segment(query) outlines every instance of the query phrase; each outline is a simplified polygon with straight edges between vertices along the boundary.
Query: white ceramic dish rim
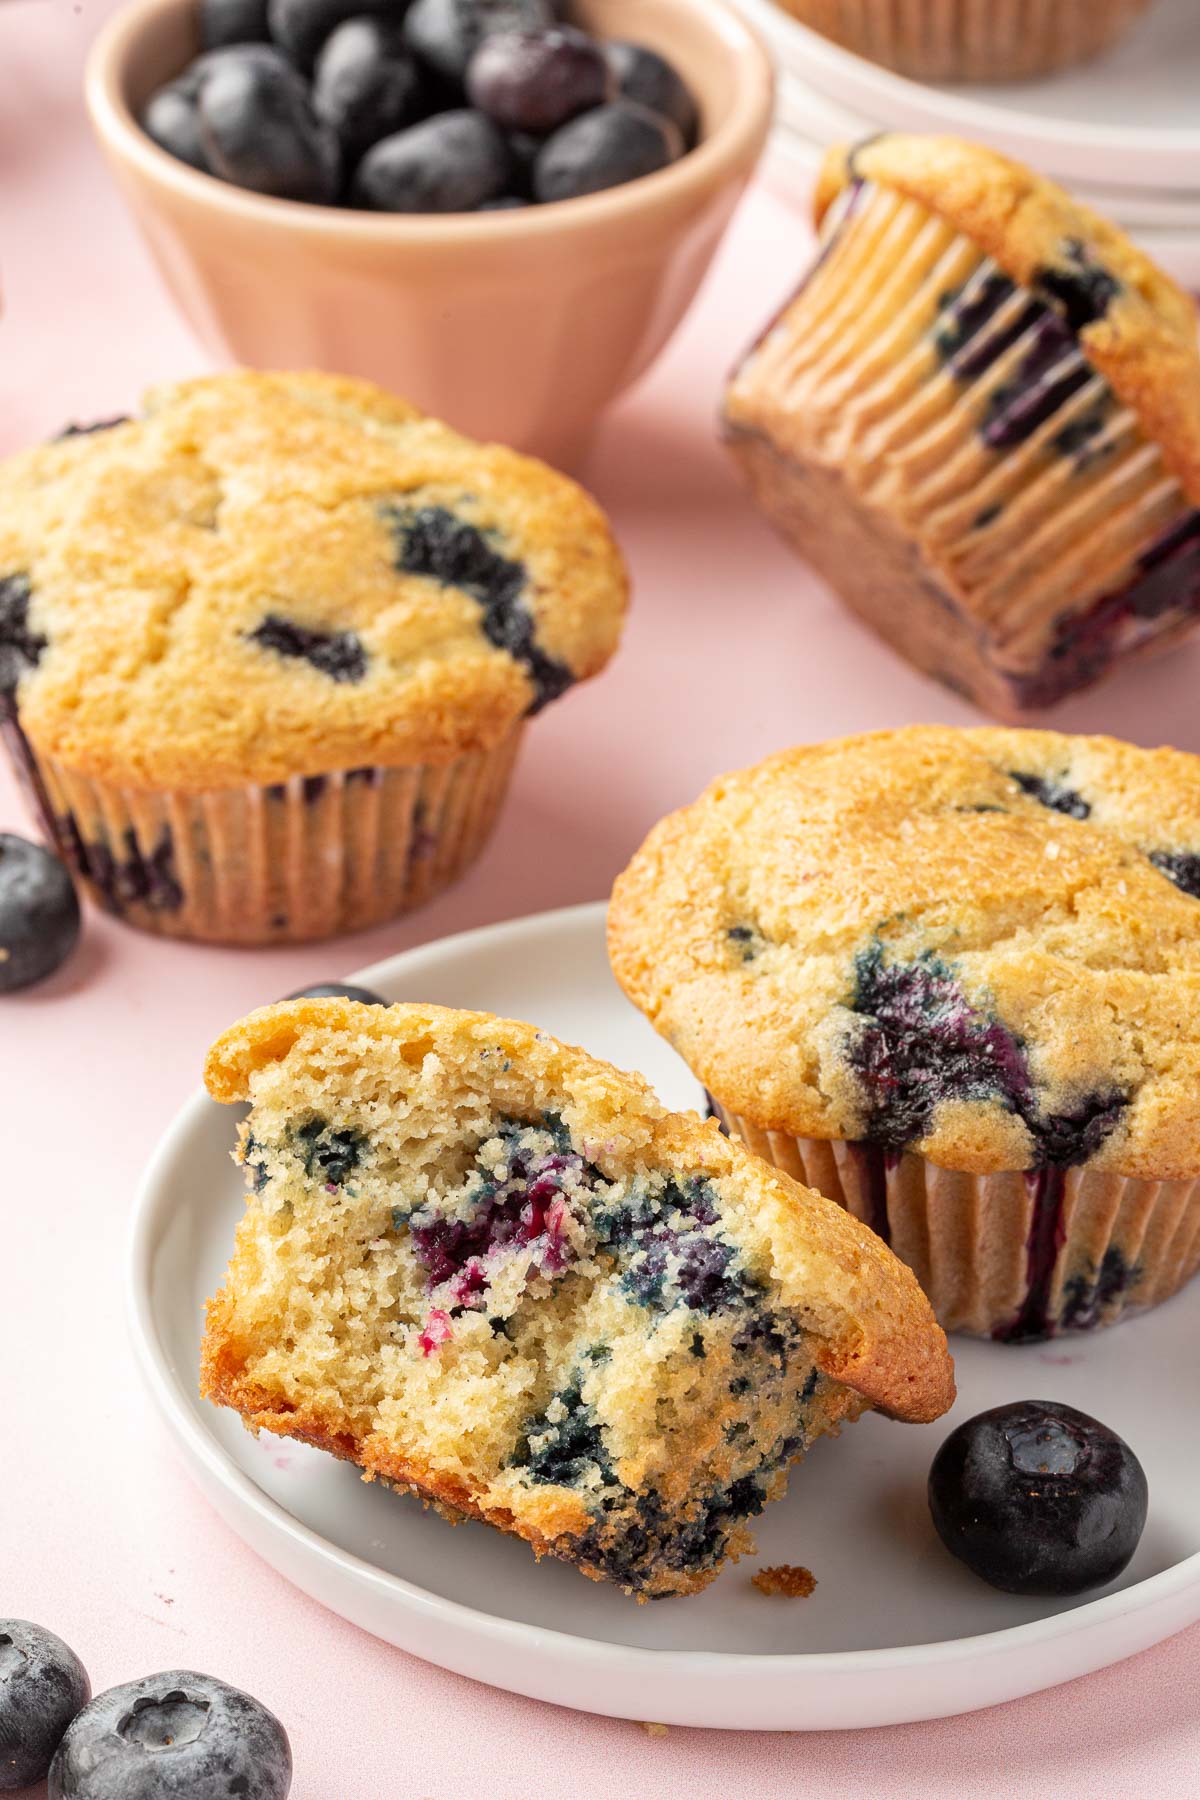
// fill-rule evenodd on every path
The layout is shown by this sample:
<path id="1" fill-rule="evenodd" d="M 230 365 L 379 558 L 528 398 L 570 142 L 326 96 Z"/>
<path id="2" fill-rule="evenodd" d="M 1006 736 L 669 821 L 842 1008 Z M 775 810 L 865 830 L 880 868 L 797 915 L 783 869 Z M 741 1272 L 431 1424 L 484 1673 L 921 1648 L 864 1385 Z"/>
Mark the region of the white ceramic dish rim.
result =
<path id="1" fill-rule="evenodd" d="M 932 1671 L 989 1659 L 999 1680 L 981 1684 L 977 1696 L 947 1705 L 941 1698 L 922 1712 L 903 1705 L 895 1720 L 952 1716 L 1052 1686 L 1116 1661 L 1099 1643 L 1105 1624 L 1140 1615 L 1143 1628 L 1122 1654 L 1132 1654 L 1184 1628 L 1195 1616 L 1172 1607 L 1200 1584 L 1200 1551 L 1139 1583 L 1062 1613 L 984 1634 L 918 1645 L 865 1650 L 771 1654 L 659 1649 L 608 1643 L 490 1614 L 437 1595 L 337 1547 L 298 1521 L 243 1474 L 196 1419 L 156 1328 L 153 1300 L 153 1265 L 161 1221 L 171 1206 L 165 1171 L 211 1101 L 202 1090 L 185 1103 L 155 1148 L 135 1200 L 126 1245 L 126 1309 L 137 1362 L 154 1402 L 211 1501 L 234 1528 L 234 1512 L 248 1513 L 255 1527 L 254 1546 L 267 1561 L 325 1604 L 326 1580 L 348 1577 L 401 1612 L 441 1626 L 445 1642 L 431 1661 L 530 1696 L 578 1706 L 563 1693 L 579 1678 L 589 1710 L 630 1717 L 652 1716 L 667 1723 L 731 1728 L 788 1729 L 787 1717 L 771 1707 L 769 1689 L 819 1683 L 832 1693 L 859 1675 Z M 363 969 L 345 978 L 368 986 L 410 975 L 424 959 L 491 948 L 596 920 L 606 903 L 593 902 L 527 916 L 435 940 Z M 1095 1647 L 1057 1677 L 1002 1675 L 1014 1662 L 1052 1643 L 1090 1636 Z M 752 1695 L 759 1689 L 772 1716 L 759 1725 L 721 1715 L 723 1697 Z M 530 1673 L 508 1664 L 501 1685 L 482 1666 L 479 1647 L 533 1657 Z M 605 1676 L 642 1705 L 615 1705 L 586 1683 Z M 679 1680 L 682 1703 L 665 1705 L 655 1689 L 671 1674 Z M 293 1553 L 285 1569 L 260 1543 L 263 1539 Z M 830 1717 L 820 1728 L 835 1729 L 862 1723 Z M 299 1557 L 302 1574 L 292 1573 L 293 1557 Z M 1155 1613 L 1172 1621 L 1161 1630 Z"/>
<path id="2" fill-rule="evenodd" d="M 802 77 L 819 76 L 827 96 L 852 107 L 867 108 L 888 121 L 888 129 L 945 130 L 981 138 L 1009 154 L 1046 165 L 1057 176 L 1097 177 L 1119 186 L 1158 186 L 1171 191 L 1180 184 L 1175 177 L 1200 157 L 1200 132 L 1150 126 L 1100 126 L 1070 121 L 972 99 L 916 82 L 877 66 L 835 44 L 780 10 L 773 0 L 737 0 L 775 49 L 784 65 Z"/>

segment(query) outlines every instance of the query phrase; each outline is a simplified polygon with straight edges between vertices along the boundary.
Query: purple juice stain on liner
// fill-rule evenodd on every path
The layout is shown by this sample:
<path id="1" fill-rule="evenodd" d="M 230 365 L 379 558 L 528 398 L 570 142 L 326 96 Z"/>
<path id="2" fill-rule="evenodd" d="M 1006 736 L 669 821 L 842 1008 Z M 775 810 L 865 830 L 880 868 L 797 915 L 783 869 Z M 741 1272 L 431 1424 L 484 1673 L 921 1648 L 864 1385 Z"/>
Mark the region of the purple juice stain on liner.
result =
<path id="1" fill-rule="evenodd" d="M 119 854 L 107 839 L 85 840 L 74 814 L 67 813 L 55 819 L 55 836 L 66 861 L 96 889 L 106 909 L 119 917 L 130 906 L 143 906 L 152 912 L 172 912 L 181 909 L 185 896 L 175 863 L 174 841 L 170 826 L 164 826 L 151 849 L 143 850 L 132 827 L 126 828 L 121 837 Z"/>
<path id="2" fill-rule="evenodd" d="M 899 1155 L 880 1144 L 867 1140 L 858 1140 L 849 1142 L 847 1147 L 858 1169 L 861 1195 L 865 1203 L 864 1221 L 886 1245 L 891 1243 L 890 1221 L 888 1210 L 888 1172 L 899 1165 Z"/>

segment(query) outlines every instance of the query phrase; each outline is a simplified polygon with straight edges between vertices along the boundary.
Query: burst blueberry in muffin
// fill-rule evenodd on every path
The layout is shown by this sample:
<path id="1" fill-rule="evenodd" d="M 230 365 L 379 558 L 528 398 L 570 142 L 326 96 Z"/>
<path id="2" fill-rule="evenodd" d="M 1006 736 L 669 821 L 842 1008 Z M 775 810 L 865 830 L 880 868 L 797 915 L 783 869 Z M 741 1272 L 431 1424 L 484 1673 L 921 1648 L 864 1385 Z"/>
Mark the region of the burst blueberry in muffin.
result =
<path id="1" fill-rule="evenodd" d="M 857 54 L 915 80 L 955 82 L 1027 80 L 1085 62 L 1115 47 L 1147 10 L 1152 0 L 1028 0 L 1016 5 L 999 0 L 778 0 L 779 4 L 801 22 Z"/>
<path id="2" fill-rule="evenodd" d="M 209 1399 L 237 1408 L 248 1424 L 316 1444 L 456 1516 L 480 1518 L 641 1597 L 696 1592 L 751 1543 L 747 1522 L 784 1488 L 788 1466 L 818 1437 L 873 1405 L 903 1420 L 933 1420 L 952 1402 L 953 1378 L 944 1338 L 910 1272 L 857 1220 L 756 1159 L 694 1116 L 666 1113 L 645 1084 L 517 1022 L 423 1006 L 366 1007 L 331 998 L 269 1006 L 231 1028 L 210 1051 L 206 1082 L 217 1100 L 252 1102 L 237 1151 L 250 1187 L 225 1286 L 209 1307 L 201 1383 Z"/>
<path id="3" fill-rule="evenodd" d="M 882 136 L 851 152 L 831 152 L 818 187 L 821 255 L 806 281 L 741 364 L 725 397 L 726 440 L 763 510 L 860 616 L 908 659 L 997 716 L 1017 722 L 1097 680 L 1135 654 L 1170 647 L 1200 618 L 1200 363 L 1193 303 L 1117 230 L 1050 183 L 987 149 L 944 138 Z"/>
<path id="4" fill-rule="evenodd" d="M 610 956 L 620 984 L 709 1089 L 717 1116 L 756 1151 L 861 1216 L 914 1268 L 945 1327 L 1017 1341 L 1102 1325 L 1171 1296 L 1200 1266 L 1200 757 L 1092 738 L 991 728 L 971 731 L 918 727 L 792 750 L 715 783 L 696 803 L 658 824 L 616 885 L 610 915 Z"/>
<path id="5" fill-rule="evenodd" d="M 0 467 L 0 715 L 49 831 L 93 898 L 132 923 L 171 935 L 249 942 L 300 940 L 376 923 L 423 901 L 458 876 L 482 849 L 502 801 L 527 717 L 606 664 L 617 643 L 626 597 L 625 572 L 602 513 L 576 485 L 537 462 L 495 446 L 479 446 L 367 384 L 329 376 L 238 373 L 185 383 L 150 395 L 145 417 L 67 436 Z"/>

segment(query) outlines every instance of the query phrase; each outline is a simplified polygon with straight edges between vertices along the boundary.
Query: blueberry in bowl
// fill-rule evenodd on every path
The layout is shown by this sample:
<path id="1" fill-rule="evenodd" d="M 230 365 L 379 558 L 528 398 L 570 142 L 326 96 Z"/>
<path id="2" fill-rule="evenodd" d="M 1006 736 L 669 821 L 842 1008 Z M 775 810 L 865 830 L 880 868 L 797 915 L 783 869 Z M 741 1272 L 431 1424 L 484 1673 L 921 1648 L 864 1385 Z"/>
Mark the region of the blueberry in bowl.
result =
<path id="1" fill-rule="evenodd" d="M 1002 1591 L 1035 1596 L 1072 1596 L 1112 1582 L 1126 1568 L 1140 1541 L 1147 1515 L 1148 1491 L 1145 1473 L 1135 1454 L 1117 1434 L 1093 1418 L 1065 1404 L 1032 1400 L 996 1407 L 964 1422 L 946 1439 L 934 1459 L 929 1478 L 929 1503 L 934 1525 L 945 1546 L 983 1580 Z"/>

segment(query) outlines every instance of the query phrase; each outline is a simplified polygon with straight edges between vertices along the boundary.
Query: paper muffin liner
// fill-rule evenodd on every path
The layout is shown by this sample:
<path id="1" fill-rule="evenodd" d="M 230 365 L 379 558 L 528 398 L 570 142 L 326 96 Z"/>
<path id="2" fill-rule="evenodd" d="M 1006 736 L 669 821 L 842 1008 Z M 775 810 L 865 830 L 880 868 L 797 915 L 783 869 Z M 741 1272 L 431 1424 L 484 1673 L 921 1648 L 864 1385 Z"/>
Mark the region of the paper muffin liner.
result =
<path id="1" fill-rule="evenodd" d="M 283 783 L 206 791 L 143 791 L 89 779 L 34 751 L 18 726 L 9 721 L 5 739 L 59 852 L 95 903 L 129 923 L 161 935 L 234 944 L 301 942 L 364 929 L 422 905 L 462 875 L 483 849 L 502 806 L 524 727 L 523 720 L 492 750 L 468 753 L 445 765 L 373 766 L 293 778 Z"/>
<path id="2" fill-rule="evenodd" d="M 852 607 L 907 658 L 998 715 L 1016 721 L 1094 680 L 1118 660 L 1150 645 L 1161 647 L 1196 626 L 1200 580 L 1200 517 L 1135 417 L 1092 366 L 1062 316 L 1013 282 L 972 240 L 922 206 L 878 183 L 850 184 L 826 219 L 821 256 L 782 318 L 769 328 L 732 381 L 726 405 L 727 437 L 765 510 Z M 1105 272 L 1087 267 L 1079 280 L 1102 280 Z"/>
<path id="3" fill-rule="evenodd" d="M 1082 63 L 1113 47 L 1147 10 L 1152 0 L 777 0 L 791 16 L 859 55 L 920 82 L 1026 80 Z"/>
<path id="4" fill-rule="evenodd" d="M 892 1153 L 877 1145 L 797 1137 L 761 1128 L 713 1100 L 713 1114 L 754 1153 L 844 1207 L 874 1230 L 914 1270 L 944 1329 L 1016 1343 L 1106 1326 L 1171 1297 L 1200 1270 L 1200 1179 L 1153 1182 L 1073 1167 L 974 1175 L 939 1168 L 914 1152 Z"/>

